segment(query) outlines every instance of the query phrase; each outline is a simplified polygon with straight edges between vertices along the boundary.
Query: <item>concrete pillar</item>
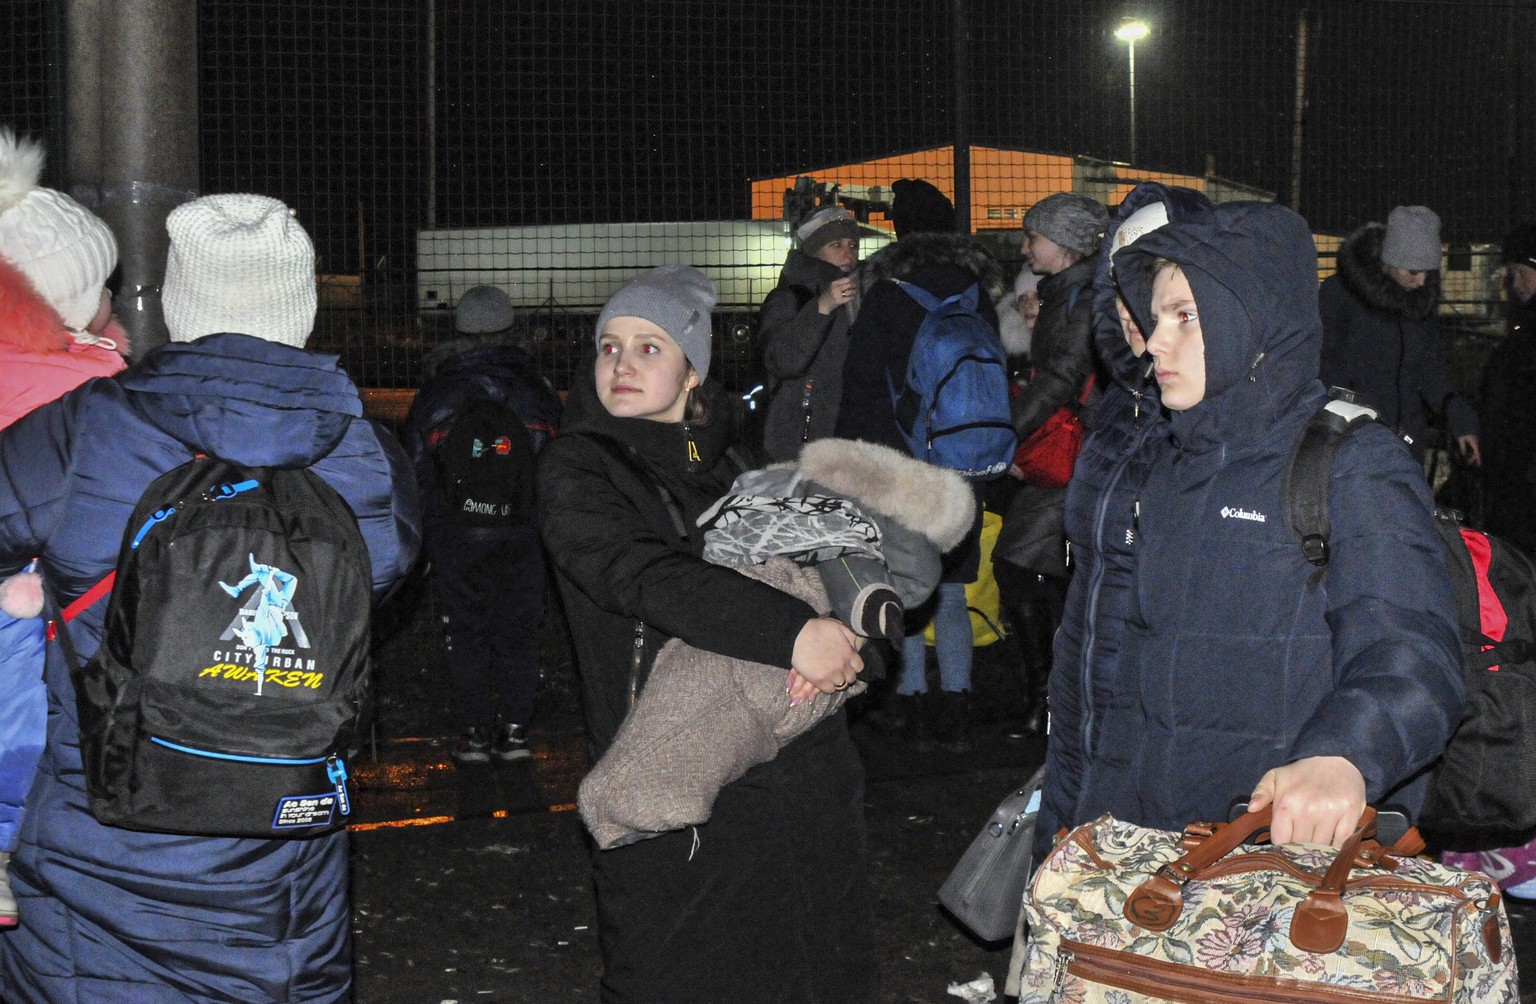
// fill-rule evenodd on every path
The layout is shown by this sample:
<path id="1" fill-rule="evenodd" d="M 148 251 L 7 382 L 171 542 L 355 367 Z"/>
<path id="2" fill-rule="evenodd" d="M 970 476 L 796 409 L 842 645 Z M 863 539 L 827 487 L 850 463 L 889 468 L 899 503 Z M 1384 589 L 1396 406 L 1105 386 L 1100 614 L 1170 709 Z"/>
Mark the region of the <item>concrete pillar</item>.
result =
<path id="1" fill-rule="evenodd" d="M 171 209 L 195 195 L 199 184 L 197 0 L 65 0 L 65 81 L 68 115 L 65 134 L 66 181 L 70 194 L 95 210 L 112 228 L 119 242 L 121 280 L 114 308 L 132 338 L 136 356 L 166 341 L 159 296 L 168 244 L 163 222 Z"/>

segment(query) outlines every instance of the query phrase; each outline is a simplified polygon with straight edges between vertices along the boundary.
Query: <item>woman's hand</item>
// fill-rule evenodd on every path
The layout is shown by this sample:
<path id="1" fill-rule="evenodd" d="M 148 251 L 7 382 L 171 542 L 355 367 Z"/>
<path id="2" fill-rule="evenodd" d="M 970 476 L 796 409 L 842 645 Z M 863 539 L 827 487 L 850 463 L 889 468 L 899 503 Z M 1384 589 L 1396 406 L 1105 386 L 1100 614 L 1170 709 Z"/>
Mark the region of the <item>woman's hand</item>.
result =
<path id="1" fill-rule="evenodd" d="M 801 699 L 813 699 L 816 692 L 831 693 L 844 689 L 854 681 L 863 667 L 863 661 L 857 650 L 861 640 L 844 624 L 832 618 L 817 618 L 806 622 L 796 638 L 792 655 L 792 671 L 786 681 L 792 704 L 798 704 L 797 689 Z"/>
<path id="2" fill-rule="evenodd" d="M 818 299 L 818 309 L 821 314 L 826 315 L 831 313 L 839 307 L 851 302 L 855 294 L 855 281 L 847 276 L 832 281 Z"/>
<path id="3" fill-rule="evenodd" d="M 1366 805 L 1365 782 L 1359 770 L 1346 758 L 1334 756 L 1310 757 L 1267 772 L 1250 795 L 1249 810 L 1253 811 L 1274 804 L 1270 831 L 1272 843 L 1306 842 L 1340 846 L 1355 830 Z"/>

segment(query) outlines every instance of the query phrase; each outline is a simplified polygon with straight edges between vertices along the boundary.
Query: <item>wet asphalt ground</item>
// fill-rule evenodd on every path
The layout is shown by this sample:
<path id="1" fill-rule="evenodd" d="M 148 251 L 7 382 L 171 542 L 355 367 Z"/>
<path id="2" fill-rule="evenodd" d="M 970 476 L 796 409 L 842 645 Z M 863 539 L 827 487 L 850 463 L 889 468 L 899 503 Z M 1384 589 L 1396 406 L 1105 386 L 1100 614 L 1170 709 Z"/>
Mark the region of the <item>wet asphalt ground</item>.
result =
<path id="1" fill-rule="evenodd" d="M 379 620 L 376 659 L 379 699 L 375 744 L 354 763 L 356 819 L 352 829 L 355 999 L 360 1004 L 493 1004 L 596 1001 L 599 966 L 586 834 L 574 806 L 577 787 L 589 764 L 574 676 L 557 609 L 548 618 L 539 716 L 532 729 L 533 758 L 510 765 L 455 767 L 441 644 L 425 593 L 417 589 L 400 598 Z M 977 942 L 938 906 L 935 892 L 1003 795 L 1030 774 L 1043 755 L 1043 740 L 1005 738 L 1005 722 L 1020 709 L 1015 647 L 1008 640 L 977 652 L 974 679 L 978 719 L 971 753 L 917 753 L 906 743 L 882 735 L 856 716 L 853 731 L 868 770 L 866 800 L 885 1002 L 958 1002 L 947 988 L 990 974 L 1000 996 L 1010 946 Z M 1520 904 L 1510 911 L 1519 957 L 1536 959 L 1536 909 Z M 1522 978 L 1522 1001 L 1536 1004 L 1536 975 Z"/>

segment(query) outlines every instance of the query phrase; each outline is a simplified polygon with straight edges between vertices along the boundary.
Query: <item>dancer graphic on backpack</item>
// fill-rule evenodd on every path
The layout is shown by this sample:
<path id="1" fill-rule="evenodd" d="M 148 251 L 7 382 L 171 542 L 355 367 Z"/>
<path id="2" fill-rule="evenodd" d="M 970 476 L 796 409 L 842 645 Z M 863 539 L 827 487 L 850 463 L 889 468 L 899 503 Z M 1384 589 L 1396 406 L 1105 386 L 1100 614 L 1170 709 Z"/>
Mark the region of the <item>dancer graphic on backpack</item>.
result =
<path id="1" fill-rule="evenodd" d="M 234 630 L 239 639 L 254 651 L 253 668 L 256 674 L 256 695 L 261 696 L 269 649 L 283 640 L 288 634 L 286 618 L 298 582 L 295 576 L 273 566 L 256 562 L 252 553 L 249 557 L 251 572 L 234 587 L 220 580 L 220 585 L 230 596 L 238 598 L 248 586 L 259 585 L 254 611 L 241 610 L 242 624 Z"/>

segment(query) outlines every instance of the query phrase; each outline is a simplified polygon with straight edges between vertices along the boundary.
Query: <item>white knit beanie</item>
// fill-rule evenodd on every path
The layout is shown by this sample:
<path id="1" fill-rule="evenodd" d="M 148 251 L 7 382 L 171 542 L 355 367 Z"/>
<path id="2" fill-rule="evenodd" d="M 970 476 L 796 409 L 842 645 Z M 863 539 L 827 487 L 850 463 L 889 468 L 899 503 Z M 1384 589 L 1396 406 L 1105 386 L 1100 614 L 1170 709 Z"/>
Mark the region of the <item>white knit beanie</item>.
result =
<path id="1" fill-rule="evenodd" d="M 172 342 L 189 342 L 212 333 L 237 332 L 302 349 L 313 328 L 317 307 L 314 249 L 309 237 L 285 204 L 276 199 L 252 194 L 222 194 L 200 197 L 173 210 L 166 219 L 170 242 L 162 299 L 165 322 Z"/>
<path id="2" fill-rule="evenodd" d="M 0 254 L 14 264 L 59 316 L 66 327 L 80 332 L 99 311 L 101 292 L 117 263 L 117 247 L 112 232 L 102 220 L 64 193 L 37 186 L 43 168 L 44 152 L 39 144 L 18 138 L 10 128 L 0 128 Z"/>

